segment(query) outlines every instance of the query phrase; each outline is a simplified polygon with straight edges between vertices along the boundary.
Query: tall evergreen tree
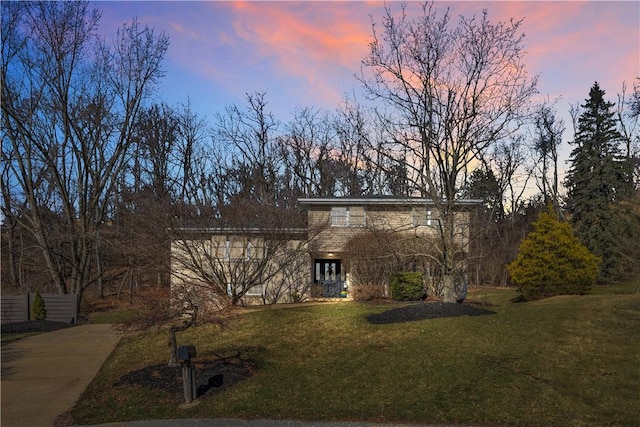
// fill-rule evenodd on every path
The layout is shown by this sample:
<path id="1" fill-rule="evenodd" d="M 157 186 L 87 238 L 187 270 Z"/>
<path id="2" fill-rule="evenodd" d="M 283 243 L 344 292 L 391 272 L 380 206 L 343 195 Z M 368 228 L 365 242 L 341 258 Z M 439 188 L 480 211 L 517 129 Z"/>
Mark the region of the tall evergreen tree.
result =
<path id="1" fill-rule="evenodd" d="M 602 258 L 601 275 L 600 282 L 616 280 L 620 269 L 618 251 L 620 247 L 615 225 L 616 221 L 611 205 L 628 195 L 629 172 L 627 163 L 620 150 L 621 136 L 616 127 L 614 103 L 605 101 L 605 94 L 596 81 L 590 90 L 589 97 L 583 105 L 574 142 L 575 146 L 571 154 L 571 167 L 567 175 L 566 184 L 568 190 L 567 205 L 573 227 L 584 244 L 594 253 Z"/>

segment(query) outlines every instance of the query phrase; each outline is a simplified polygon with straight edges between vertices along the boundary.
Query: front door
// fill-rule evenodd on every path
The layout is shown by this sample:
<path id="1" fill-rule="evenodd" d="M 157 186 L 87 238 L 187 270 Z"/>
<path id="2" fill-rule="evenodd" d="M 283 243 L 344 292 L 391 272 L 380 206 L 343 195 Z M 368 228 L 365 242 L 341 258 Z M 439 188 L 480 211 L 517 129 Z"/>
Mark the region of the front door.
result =
<path id="1" fill-rule="evenodd" d="M 341 261 L 334 259 L 315 259 L 314 282 L 321 287 L 321 296 L 328 298 L 339 298 L 343 285 L 341 267 Z"/>

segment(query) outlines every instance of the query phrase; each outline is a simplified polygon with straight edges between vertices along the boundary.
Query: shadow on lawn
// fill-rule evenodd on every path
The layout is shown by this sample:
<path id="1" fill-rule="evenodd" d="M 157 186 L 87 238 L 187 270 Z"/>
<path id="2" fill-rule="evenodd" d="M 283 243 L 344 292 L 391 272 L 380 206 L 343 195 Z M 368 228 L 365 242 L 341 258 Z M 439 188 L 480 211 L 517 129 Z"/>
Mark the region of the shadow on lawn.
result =
<path id="1" fill-rule="evenodd" d="M 429 319 L 468 316 L 476 316 L 494 314 L 496 312 L 467 304 L 437 302 L 423 302 L 397 308 L 380 313 L 368 316 L 367 319 L 371 324 L 384 324 L 399 323 Z"/>
<path id="2" fill-rule="evenodd" d="M 255 356 L 266 351 L 260 347 L 235 347 L 219 350 L 214 357 L 204 358 L 192 362 L 195 367 L 195 377 L 197 388 L 197 397 L 216 392 L 230 387 L 250 377 L 259 365 Z M 133 384 L 153 389 L 162 390 L 170 394 L 177 401 L 184 399 L 182 380 L 182 366 L 170 367 L 166 364 L 158 364 L 130 372 L 123 376 L 116 385 L 127 384 Z"/>

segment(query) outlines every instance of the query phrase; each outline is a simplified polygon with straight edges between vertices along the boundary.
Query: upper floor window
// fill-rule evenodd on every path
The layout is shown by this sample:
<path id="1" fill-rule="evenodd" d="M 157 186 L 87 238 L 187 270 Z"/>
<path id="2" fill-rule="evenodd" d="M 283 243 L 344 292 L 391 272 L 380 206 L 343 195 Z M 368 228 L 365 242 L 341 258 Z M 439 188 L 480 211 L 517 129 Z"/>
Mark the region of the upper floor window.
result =
<path id="1" fill-rule="evenodd" d="M 262 258 L 263 254 L 262 250 L 263 250 L 262 246 L 257 242 L 248 241 L 241 238 L 234 239 L 227 236 L 219 245 L 219 249 L 216 256 L 225 261 L 254 261 Z"/>
<path id="2" fill-rule="evenodd" d="M 247 242 L 245 253 L 245 259 L 248 261 L 252 260 L 252 259 L 254 256 L 254 247 L 252 243 L 251 242 Z"/>
<path id="3" fill-rule="evenodd" d="M 349 216 L 349 212 L 347 207 L 331 207 L 331 226 L 335 227 L 344 226 L 348 225 Z"/>
<path id="4" fill-rule="evenodd" d="M 427 226 L 431 226 L 434 225 L 433 222 L 433 213 L 431 209 L 428 209 L 426 213 L 426 224 Z"/>
<path id="5" fill-rule="evenodd" d="M 346 207 L 340 206 L 340 207 L 331 207 L 331 215 L 330 219 L 332 227 L 349 227 L 347 226 L 361 227 L 366 224 L 365 208 L 361 206 L 351 207 Z"/>
<path id="6" fill-rule="evenodd" d="M 438 224 L 438 220 L 436 218 L 434 210 L 430 208 L 426 208 L 426 210 L 423 208 L 414 208 L 412 213 L 413 221 L 413 225 L 417 227 L 418 226 L 435 226 Z"/>

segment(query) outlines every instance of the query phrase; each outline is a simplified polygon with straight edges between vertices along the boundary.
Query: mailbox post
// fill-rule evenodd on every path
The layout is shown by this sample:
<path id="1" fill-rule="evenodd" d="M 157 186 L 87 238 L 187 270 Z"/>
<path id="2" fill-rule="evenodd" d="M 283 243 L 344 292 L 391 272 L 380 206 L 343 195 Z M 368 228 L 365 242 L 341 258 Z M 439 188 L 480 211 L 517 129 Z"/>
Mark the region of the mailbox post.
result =
<path id="1" fill-rule="evenodd" d="M 182 366 L 183 389 L 186 403 L 191 403 L 192 400 L 197 397 L 197 387 L 195 379 L 195 366 L 191 364 L 191 358 L 196 357 L 196 348 L 192 345 L 188 345 L 184 346 L 180 346 L 177 351 L 177 357 Z"/>

